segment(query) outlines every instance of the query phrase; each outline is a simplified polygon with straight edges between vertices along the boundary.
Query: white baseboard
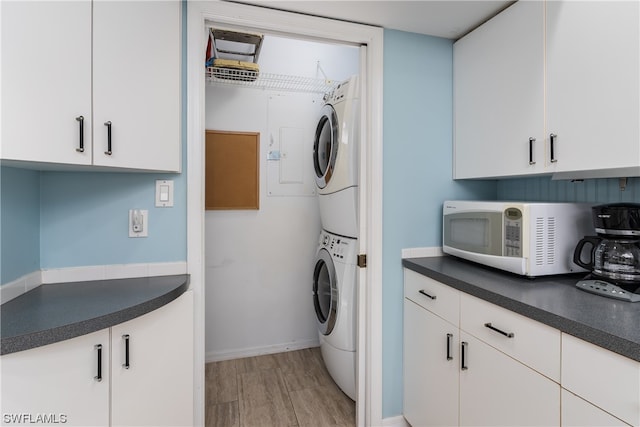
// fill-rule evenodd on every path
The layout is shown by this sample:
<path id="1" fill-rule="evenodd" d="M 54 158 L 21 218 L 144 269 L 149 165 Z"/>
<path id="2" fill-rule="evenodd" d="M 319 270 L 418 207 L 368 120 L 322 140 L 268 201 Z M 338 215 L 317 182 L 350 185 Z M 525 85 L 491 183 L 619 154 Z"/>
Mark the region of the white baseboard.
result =
<path id="1" fill-rule="evenodd" d="M 402 415 L 399 416 L 386 418 L 383 419 L 382 427 L 411 427 L 410 425 Z"/>
<path id="2" fill-rule="evenodd" d="M 319 346 L 319 339 L 313 339 L 311 340 L 297 341 L 293 342 L 267 346 L 228 350 L 222 351 L 207 351 L 205 357 L 205 363 L 249 357 L 298 350 L 315 347 Z"/>
<path id="3" fill-rule="evenodd" d="M 40 270 L 38 270 L 21 277 L 11 282 L 9 282 L 0 286 L 0 304 L 2 304 L 13 299 L 22 294 L 42 284 L 42 275 Z"/>
<path id="4" fill-rule="evenodd" d="M 430 257 L 443 256 L 444 254 L 441 247 L 420 247 L 418 248 L 408 248 L 402 249 L 402 258 L 411 258 Z"/>
<path id="5" fill-rule="evenodd" d="M 128 278 L 183 274 L 187 274 L 187 262 L 170 262 L 168 263 L 124 264 L 74 267 L 38 270 L 0 286 L 0 303 L 4 303 L 40 285 L 57 283 Z"/>
<path id="6" fill-rule="evenodd" d="M 91 280 L 108 280 L 126 278 L 158 276 L 166 275 L 187 274 L 187 266 L 186 262 L 171 262 L 167 263 L 151 263 L 129 264 L 103 265 L 61 268 L 57 269 L 42 269 L 42 283 L 50 283 L 73 282 Z"/>

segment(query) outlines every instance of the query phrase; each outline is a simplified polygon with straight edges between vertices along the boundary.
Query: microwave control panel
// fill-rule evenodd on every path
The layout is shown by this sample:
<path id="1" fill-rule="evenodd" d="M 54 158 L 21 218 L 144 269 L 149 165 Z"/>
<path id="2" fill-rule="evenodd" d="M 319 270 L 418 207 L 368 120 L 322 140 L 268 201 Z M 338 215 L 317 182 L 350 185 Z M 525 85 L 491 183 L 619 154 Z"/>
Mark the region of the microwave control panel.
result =
<path id="1" fill-rule="evenodd" d="M 504 256 L 518 257 L 522 257 L 522 212 L 516 208 L 507 208 L 504 212 L 504 245 L 503 252 Z"/>

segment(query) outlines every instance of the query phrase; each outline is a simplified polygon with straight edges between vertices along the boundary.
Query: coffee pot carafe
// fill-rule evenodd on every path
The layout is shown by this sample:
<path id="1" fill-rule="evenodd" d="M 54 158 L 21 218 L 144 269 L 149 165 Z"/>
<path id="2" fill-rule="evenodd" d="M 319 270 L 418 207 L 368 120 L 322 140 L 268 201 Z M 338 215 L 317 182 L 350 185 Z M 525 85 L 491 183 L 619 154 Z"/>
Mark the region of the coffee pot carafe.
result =
<path id="1" fill-rule="evenodd" d="M 576 264 L 592 272 L 589 276 L 576 284 L 579 288 L 592 292 L 616 298 L 632 301 L 640 301 L 640 204 L 620 203 L 595 206 L 592 208 L 593 222 L 597 236 L 587 236 L 580 240 L 575 248 L 573 260 Z M 587 254 L 589 259 L 584 260 Z"/>
<path id="2" fill-rule="evenodd" d="M 592 274 L 601 278 L 615 281 L 634 282 L 640 283 L 640 240 L 622 239 L 610 239 L 598 236 L 589 236 L 580 240 L 574 252 L 574 262 L 578 265 L 588 270 L 592 271 Z M 590 258 L 586 263 L 582 258 L 586 246 L 591 245 Z"/>

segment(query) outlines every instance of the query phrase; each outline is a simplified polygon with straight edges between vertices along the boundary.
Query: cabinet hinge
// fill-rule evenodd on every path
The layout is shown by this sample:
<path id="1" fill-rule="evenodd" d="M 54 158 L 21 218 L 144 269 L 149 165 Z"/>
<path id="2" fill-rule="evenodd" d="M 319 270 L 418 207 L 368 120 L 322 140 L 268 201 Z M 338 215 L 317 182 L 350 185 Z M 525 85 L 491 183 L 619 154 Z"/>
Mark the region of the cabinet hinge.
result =
<path id="1" fill-rule="evenodd" d="M 367 258 L 366 254 L 359 254 L 357 257 L 357 266 L 361 268 L 366 268 L 367 266 Z"/>

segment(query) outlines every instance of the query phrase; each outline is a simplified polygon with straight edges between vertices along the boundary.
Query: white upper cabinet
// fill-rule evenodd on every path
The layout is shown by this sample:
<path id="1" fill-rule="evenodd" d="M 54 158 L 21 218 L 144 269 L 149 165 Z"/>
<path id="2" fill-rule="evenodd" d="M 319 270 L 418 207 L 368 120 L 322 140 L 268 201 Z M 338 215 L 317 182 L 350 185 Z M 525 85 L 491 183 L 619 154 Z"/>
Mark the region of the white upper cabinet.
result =
<path id="1" fill-rule="evenodd" d="M 541 170 L 544 166 L 544 36 L 543 32 L 544 6 L 542 2 L 517 2 L 490 21 L 454 44 L 454 104 L 455 114 L 454 137 L 454 178 L 496 177 L 527 174 Z"/>
<path id="2" fill-rule="evenodd" d="M 2 18 L 2 135 L 0 157 L 5 164 L 19 165 L 23 162 L 43 164 L 88 165 L 129 170 L 180 171 L 181 161 L 180 125 L 181 9 L 180 0 L 134 2 L 130 1 L 22 2 L 4 1 L 0 3 Z"/>
<path id="3" fill-rule="evenodd" d="M 519 1 L 454 44 L 454 99 L 455 113 L 454 178 L 487 178 L 550 174 L 559 179 L 633 176 L 640 175 L 640 9 L 638 1 Z"/>
<path id="4" fill-rule="evenodd" d="M 126 168 L 175 171 L 180 171 L 180 69 L 181 65 L 180 48 L 180 1 L 141 1 L 133 2 L 111 1 L 96 1 L 93 6 L 94 10 L 93 27 L 93 50 L 94 164 Z M 105 124 L 111 122 L 111 155 L 104 153 L 109 151 L 108 128 Z"/>
<path id="5" fill-rule="evenodd" d="M 13 160 L 87 165 L 91 164 L 91 3 L 87 1 L 67 2 L 38 2 L 2 1 L 0 5 L 2 42 L 1 102 L 2 106 L 0 152 L 0 158 Z M 83 117 L 84 152 L 76 151 L 80 146 L 80 122 L 77 117 Z"/>
<path id="6" fill-rule="evenodd" d="M 556 172 L 571 172 L 568 177 L 632 176 L 640 174 L 640 22 L 639 3 L 634 1 L 550 1 L 546 3 L 547 106 L 547 139 L 550 133 L 556 135 L 554 153 L 557 162 Z"/>

